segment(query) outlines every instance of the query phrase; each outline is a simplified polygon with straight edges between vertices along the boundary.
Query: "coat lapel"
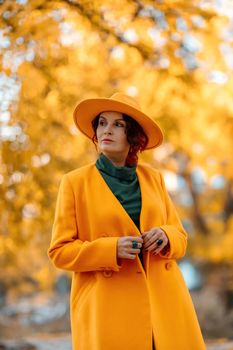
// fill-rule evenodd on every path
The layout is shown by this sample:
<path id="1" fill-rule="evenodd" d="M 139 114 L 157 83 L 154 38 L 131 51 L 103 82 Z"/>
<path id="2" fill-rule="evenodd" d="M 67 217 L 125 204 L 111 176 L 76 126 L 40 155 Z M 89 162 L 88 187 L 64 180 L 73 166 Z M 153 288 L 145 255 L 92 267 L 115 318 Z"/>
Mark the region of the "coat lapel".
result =
<path id="1" fill-rule="evenodd" d="M 150 201 L 151 192 L 151 188 L 147 183 L 143 177 L 143 174 L 140 167 L 137 167 L 137 174 L 140 187 L 141 195 L 141 203 L 140 222 L 140 230 L 142 234 L 145 230 L 148 230 L 148 221 L 149 219 L 147 214 L 148 212 L 148 208 Z"/>
<path id="2" fill-rule="evenodd" d="M 156 207 L 156 203 L 158 200 L 158 198 L 153 198 L 154 196 L 152 189 L 150 178 L 145 179 L 145 175 L 142 168 L 138 166 L 136 171 L 138 178 L 141 194 L 141 201 L 140 224 L 140 232 L 137 227 L 133 221 L 119 201 L 115 196 L 96 167 L 94 164 L 94 185 L 96 189 L 96 183 L 99 183 L 98 189 L 99 203 L 103 203 L 105 207 L 114 208 L 114 212 L 118 214 L 122 221 L 127 222 L 127 224 L 133 228 L 133 233 L 136 229 L 138 235 L 152 228 L 152 222 L 156 221 L 157 212 Z"/>
<path id="3" fill-rule="evenodd" d="M 137 173 L 141 191 L 142 205 L 140 217 L 140 224 L 141 232 L 147 231 L 154 227 L 158 227 L 164 224 L 166 217 L 166 210 L 164 201 L 161 195 L 161 187 L 158 182 L 154 180 L 149 171 L 145 171 L 142 166 L 138 165 L 137 169 Z"/>
<path id="4" fill-rule="evenodd" d="M 131 231 L 136 233 L 139 237 L 140 233 L 140 232 L 134 222 L 128 214 L 117 198 L 115 196 L 109 187 L 100 173 L 96 167 L 95 165 L 94 168 L 94 177 L 96 181 L 94 179 L 95 185 L 96 188 L 96 183 L 100 184 L 100 186 L 98 186 L 98 192 L 97 194 L 99 198 L 99 203 L 103 203 L 104 206 L 108 208 L 114 208 L 115 213 L 130 229 L 130 231 Z M 103 202 L 104 199 L 104 204 Z"/>

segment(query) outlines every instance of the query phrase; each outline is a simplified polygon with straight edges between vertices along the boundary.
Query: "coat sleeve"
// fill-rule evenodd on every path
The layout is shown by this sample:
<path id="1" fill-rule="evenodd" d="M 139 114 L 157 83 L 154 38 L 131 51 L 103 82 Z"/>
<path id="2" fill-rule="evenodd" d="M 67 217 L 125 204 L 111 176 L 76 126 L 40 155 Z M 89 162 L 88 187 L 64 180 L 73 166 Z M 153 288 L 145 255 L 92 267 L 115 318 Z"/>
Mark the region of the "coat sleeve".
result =
<path id="1" fill-rule="evenodd" d="M 174 205 L 169 195 L 168 195 L 162 175 L 160 174 L 162 189 L 164 195 L 164 199 L 166 207 L 166 223 L 160 227 L 166 234 L 169 240 L 168 249 L 166 249 L 160 253 L 160 256 L 170 259 L 177 259 L 181 258 L 185 255 L 187 244 L 187 234 L 184 229 L 182 225 Z"/>
<path id="2" fill-rule="evenodd" d="M 101 270 L 110 269 L 114 271 L 119 271 L 120 266 L 117 263 L 117 243 L 118 237 L 103 237 L 90 241 L 81 241 L 78 237 L 78 230 L 76 217 L 75 202 L 74 194 L 68 175 L 64 175 L 59 188 L 56 206 L 54 223 L 53 223 L 51 243 L 48 252 L 48 257 L 52 260 L 56 267 L 67 270 L 78 272 Z"/>

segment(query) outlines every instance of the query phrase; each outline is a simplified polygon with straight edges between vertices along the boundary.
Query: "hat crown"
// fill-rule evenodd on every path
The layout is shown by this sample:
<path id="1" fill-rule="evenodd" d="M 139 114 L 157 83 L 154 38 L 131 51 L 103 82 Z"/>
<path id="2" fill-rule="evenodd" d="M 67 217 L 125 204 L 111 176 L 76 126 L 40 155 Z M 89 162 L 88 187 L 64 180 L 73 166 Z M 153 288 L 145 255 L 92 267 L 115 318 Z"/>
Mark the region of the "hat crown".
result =
<path id="1" fill-rule="evenodd" d="M 136 99 L 130 96 L 120 92 L 116 92 L 118 93 L 114 93 L 110 98 L 112 100 L 114 100 L 122 103 L 127 104 L 136 109 L 141 110 L 141 108 L 139 104 Z"/>

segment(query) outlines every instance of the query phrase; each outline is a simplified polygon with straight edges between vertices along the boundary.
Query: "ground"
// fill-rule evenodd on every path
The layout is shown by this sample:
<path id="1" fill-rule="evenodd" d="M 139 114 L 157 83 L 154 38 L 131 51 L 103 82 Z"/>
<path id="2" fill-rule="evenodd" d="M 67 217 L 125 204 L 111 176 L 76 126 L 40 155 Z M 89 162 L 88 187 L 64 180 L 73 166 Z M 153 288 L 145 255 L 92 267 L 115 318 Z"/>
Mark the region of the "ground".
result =
<path id="1" fill-rule="evenodd" d="M 25 338 L 24 341 L 13 344 L 12 342 L 7 342 L 3 344 L 7 345 L 11 345 L 8 349 L 8 347 L 5 348 L 6 350 L 10 349 L 15 350 L 55 350 L 53 349 L 60 350 L 72 350 L 71 343 L 70 334 L 62 334 L 55 337 L 51 337 L 51 335 L 41 334 L 37 338 L 29 337 Z M 229 341 L 225 339 L 220 339 L 215 341 L 207 341 L 207 350 L 233 350 L 233 341 Z M 5 349 L 1 345 L 0 341 L 0 349 Z M 28 345 L 31 344 L 32 346 Z"/>

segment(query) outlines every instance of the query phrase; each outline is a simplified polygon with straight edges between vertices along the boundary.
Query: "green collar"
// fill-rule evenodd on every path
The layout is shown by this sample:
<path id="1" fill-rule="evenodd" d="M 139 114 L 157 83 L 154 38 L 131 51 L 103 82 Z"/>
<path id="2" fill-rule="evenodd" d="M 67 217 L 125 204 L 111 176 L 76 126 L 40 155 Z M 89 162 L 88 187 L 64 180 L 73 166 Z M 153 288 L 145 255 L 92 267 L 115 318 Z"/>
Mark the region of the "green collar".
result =
<path id="1" fill-rule="evenodd" d="M 103 154 L 100 154 L 100 156 L 96 162 L 97 167 L 100 171 L 118 179 L 131 181 L 135 179 L 136 175 L 136 166 L 130 166 L 132 167 L 127 166 L 123 166 L 117 167 L 119 166 L 114 166 L 112 162 Z"/>

